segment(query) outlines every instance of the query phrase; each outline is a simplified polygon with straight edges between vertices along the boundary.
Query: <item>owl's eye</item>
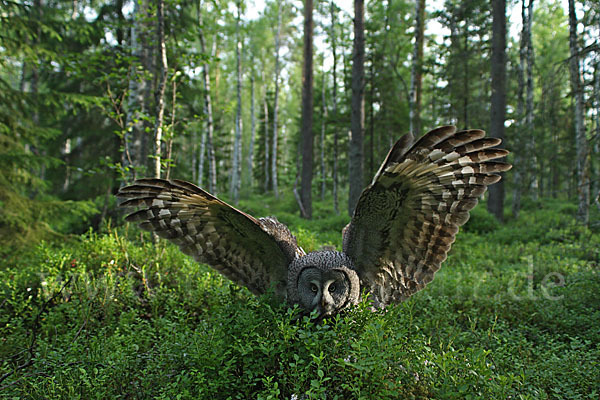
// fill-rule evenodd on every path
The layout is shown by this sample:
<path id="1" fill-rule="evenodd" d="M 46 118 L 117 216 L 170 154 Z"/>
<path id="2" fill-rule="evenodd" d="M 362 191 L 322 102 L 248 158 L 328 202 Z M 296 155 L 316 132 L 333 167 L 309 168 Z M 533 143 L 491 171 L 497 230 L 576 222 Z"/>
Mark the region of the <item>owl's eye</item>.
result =
<path id="1" fill-rule="evenodd" d="M 315 294 L 318 292 L 318 288 L 316 284 L 312 283 L 314 284 L 311 284 L 311 289 L 312 293 L 316 293 Z"/>
<path id="2" fill-rule="evenodd" d="M 329 287 L 329 291 L 330 293 L 334 293 L 336 291 L 336 287 L 335 284 L 331 284 Z"/>

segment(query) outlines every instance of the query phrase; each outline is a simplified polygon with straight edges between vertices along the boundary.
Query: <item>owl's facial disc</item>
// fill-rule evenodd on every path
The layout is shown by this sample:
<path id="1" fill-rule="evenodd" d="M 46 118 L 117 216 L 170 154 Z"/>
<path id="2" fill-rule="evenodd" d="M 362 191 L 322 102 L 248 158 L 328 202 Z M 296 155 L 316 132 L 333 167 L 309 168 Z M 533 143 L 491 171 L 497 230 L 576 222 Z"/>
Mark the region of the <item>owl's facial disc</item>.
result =
<path id="1" fill-rule="evenodd" d="M 334 251 L 320 251 L 310 253 L 293 261 L 288 268 L 287 292 L 289 304 L 297 304 L 309 312 L 316 310 L 320 317 L 332 315 L 358 302 L 360 295 L 360 281 L 353 265 L 352 260 L 343 253 Z"/>
<path id="2" fill-rule="evenodd" d="M 308 311 L 312 311 L 316 309 L 321 317 L 331 315 L 338 311 L 346 305 L 350 288 L 350 284 L 345 273 L 341 271 L 333 269 L 324 271 L 315 267 L 307 267 L 300 273 L 298 281 L 298 290 L 300 299 L 300 305 Z"/>

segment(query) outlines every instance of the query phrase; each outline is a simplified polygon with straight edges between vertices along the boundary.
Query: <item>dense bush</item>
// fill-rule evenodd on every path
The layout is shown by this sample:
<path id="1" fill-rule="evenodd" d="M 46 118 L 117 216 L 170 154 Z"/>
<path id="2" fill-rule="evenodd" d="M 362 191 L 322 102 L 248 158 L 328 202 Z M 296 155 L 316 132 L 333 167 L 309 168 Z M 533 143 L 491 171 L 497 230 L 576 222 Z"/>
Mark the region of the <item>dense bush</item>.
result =
<path id="1" fill-rule="evenodd" d="M 465 232 L 461 232 L 447 262 L 427 289 L 384 312 L 372 312 L 366 302 L 346 313 L 319 323 L 266 297 L 258 298 L 180 253 L 176 247 L 162 242 L 156 245 L 133 227 L 110 229 L 101 234 L 92 232 L 66 243 L 41 243 L 2 262 L 0 273 L 0 398 L 210 398 L 215 399 L 366 398 L 466 398 L 575 399 L 598 398 L 600 377 L 600 278 L 598 274 L 600 235 L 573 224 L 570 206 L 525 209 L 520 219 L 501 226 L 489 221 L 484 209 L 476 212 Z M 339 248 L 345 218 L 322 213 L 309 223 L 284 210 L 283 216 L 307 251 L 318 248 L 326 237 Z"/>

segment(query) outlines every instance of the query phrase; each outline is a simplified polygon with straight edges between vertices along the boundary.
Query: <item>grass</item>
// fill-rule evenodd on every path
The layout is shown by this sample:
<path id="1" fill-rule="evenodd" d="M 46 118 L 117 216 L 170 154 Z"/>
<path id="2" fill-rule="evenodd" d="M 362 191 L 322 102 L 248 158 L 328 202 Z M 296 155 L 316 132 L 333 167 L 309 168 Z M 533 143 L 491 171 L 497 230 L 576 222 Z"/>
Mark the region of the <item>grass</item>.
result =
<path id="1" fill-rule="evenodd" d="M 90 232 L 62 243 L 40 243 L 0 262 L 0 398 L 63 398 L 246 399 L 335 398 L 552 399 L 597 399 L 600 395 L 600 281 L 600 234 L 574 224 L 574 206 L 550 200 L 529 205 L 518 220 L 499 226 L 480 205 L 460 234 L 447 261 L 431 285 L 405 302 L 381 312 L 371 312 L 366 302 L 348 312 L 319 324 L 266 297 L 258 298 L 180 253 L 176 247 L 162 242 L 155 246 L 134 227 L 105 228 L 103 233 Z M 315 220 L 306 222 L 296 216 L 292 199 L 279 202 L 257 196 L 239 206 L 257 216 L 274 214 L 293 229 L 305 250 L 316 250 L 324 243 L 341 247 L 341 230 L 348 218 L 335 216 L 325 204 L 315 203 Z"/>

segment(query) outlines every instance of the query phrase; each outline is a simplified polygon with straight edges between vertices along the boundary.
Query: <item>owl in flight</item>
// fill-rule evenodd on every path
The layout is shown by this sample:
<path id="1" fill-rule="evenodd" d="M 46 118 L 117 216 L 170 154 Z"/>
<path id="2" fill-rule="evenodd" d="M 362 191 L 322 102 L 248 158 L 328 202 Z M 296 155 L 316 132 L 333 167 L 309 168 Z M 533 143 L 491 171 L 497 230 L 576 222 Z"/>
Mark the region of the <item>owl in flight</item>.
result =
<path id="1" fill-rule="evenodd" d="M 457 131 L 452 125 L 431 130 L 415 142 L 411 134 L 405 135 L 394 144 L 369 186 L 362 192 L 350 222 L 343 230 L 343 250 L 305 253 L 287 227 L 272 217 L 255 218 L 231 206 L 193 184 L 181 180 L 139 179 L 116 194 L 126 200 L 120 205 L 141 208 L 126 217 L 128 222 L 138 222 L 139 226 L 177 244 L 183 252 L 210 266 L 239 285 L 247 287 L 253 294 L 260 295 L 272 290 L 277 298 L 291 305 L 297 304 L 308 312 L 316 311 L 320 317 L 330 316 L 359 302 L 362 293 L 369 293 L 375 306 L 380 307 L 403 301 L 432 281 L 449 251 L 459 227 L 468 220 L 470 211 L 487 188 L 501 179 L 497 173 L 509 170 L 510 164 L 491 160 L 505 157 L 509 151 L 495 148 L 502 140 L 494 138 L 486 138 L 483 130 Z"/>

